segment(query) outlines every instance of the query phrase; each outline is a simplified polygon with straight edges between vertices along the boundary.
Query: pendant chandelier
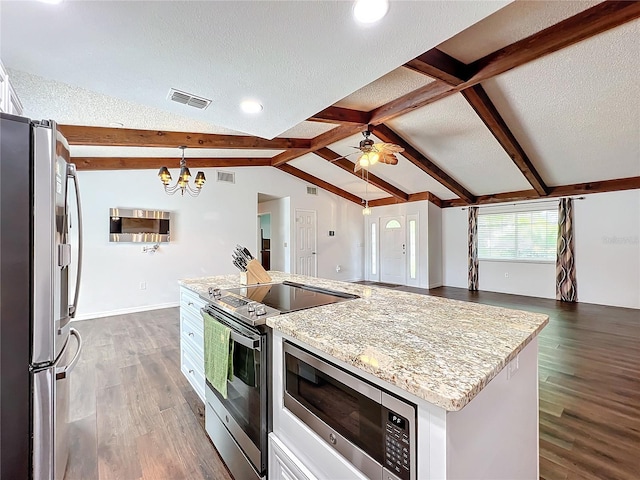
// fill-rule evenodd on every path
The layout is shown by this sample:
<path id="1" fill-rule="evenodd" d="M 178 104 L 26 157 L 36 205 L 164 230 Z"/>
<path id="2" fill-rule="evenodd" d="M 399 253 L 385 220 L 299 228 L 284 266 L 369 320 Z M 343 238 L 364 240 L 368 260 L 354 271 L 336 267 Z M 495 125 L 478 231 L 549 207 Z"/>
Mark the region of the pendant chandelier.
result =
<path id="1" fill-rule="evenodd" d="M 191 175 L 189 170 L 186 165 L 185 152 L 186 146 L 177 147 L 182 150 L 182 155 L 180 163 L 180 171 L 178 179 L 173 186 L 168 186 L 172 179 L 170 172 L 166 166 L 161 167 L 158 173 L 158 176 L 163 184 L 166 193 L 172 195 L 179 191 L 184 195 L 185 191 L 193 197 L 197 197 L 200 193 L 203 185 L 205 184 L 206 180 L 204 172 L 198 171 L 194 180 L 195 188 L 190 185 L 189 182 Z"/>

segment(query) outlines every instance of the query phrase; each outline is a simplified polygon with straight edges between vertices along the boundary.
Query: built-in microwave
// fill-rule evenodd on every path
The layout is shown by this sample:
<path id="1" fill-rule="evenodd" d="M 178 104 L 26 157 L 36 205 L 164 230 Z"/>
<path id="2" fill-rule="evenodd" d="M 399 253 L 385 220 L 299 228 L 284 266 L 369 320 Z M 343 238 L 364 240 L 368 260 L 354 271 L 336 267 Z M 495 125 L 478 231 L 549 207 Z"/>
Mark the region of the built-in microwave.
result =
<path id="1" fill-rule="evenodd" d="M 321 358 L 290 343 L 284 342 L 284 406 L 315 432 L 366 476 L 375 480 L 413 480 L 417 479 L 416 466 L 416 407 L 355 375 L 332 364 Z"/>

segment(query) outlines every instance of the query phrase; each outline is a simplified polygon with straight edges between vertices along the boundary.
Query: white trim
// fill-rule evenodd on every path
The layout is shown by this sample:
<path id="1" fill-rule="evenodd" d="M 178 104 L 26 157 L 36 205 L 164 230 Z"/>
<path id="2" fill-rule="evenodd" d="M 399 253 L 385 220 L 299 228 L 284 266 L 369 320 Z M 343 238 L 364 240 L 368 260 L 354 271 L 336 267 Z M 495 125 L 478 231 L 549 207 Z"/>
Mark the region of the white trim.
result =
<path id="1" fill-rule="evenodd" d="M 121 315 L 168 308 L 177 307 L 179 306 L 179 301 L 172 302 L 161 304 L 133 307 L 126 308 L 108 311 L 90 313 L 76 316 L 72 321 L 78 321 Z"/>
<path id="2" fill-rule="evenodd" d="M 436 282 L 432 284 L 429 284 L 428 289 L 438 288 L 443 286 L 443 283 L 441 282 Z"/>

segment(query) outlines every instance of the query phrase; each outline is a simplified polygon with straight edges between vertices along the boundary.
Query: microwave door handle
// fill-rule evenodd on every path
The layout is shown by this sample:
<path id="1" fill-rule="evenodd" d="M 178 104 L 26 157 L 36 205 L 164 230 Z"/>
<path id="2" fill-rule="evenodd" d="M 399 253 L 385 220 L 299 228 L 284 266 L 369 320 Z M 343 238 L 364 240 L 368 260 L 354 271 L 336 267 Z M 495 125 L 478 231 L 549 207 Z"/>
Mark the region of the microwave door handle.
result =
<path id="1" fill-rule="evenodd" d="M 68 169 L 67 174 L 68 178 L 73 178 L 76 198 L 76 202 L 78 221 L 78 257 L 76 273 L 77 273 L 75 288 L 74 299 L 72 305 L 69 306 L 69 314 L 71 318 L 74 318 L 76 313 L 78 302 L 82 270 L 83 248 L 83 232 L 82 215 L 81 200 L 79 190 L 79 185 L 76 168 L 75 164 L 68 164 Z"/>

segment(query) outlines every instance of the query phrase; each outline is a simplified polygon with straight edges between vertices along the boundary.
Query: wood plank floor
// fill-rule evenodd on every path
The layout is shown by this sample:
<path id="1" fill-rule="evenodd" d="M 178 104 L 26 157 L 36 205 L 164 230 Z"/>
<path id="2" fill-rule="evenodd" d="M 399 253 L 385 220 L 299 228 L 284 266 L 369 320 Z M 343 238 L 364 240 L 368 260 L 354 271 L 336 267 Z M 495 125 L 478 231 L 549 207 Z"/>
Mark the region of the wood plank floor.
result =
<path id="1" fill-rule="evenodd" d="M 84 341 L 83 353 L 71 377 L 71 450 L 65 480 L 117 479 L 122 480 L 153 479 L 160 480 L 199 479 L 232 480 L 231 476 L 203 430 L 204 418 L 204 406 L 180 371 L 179 328 L 179 316 L 177 308 L 74 322 Z"/>
<path id="2" fill-rule="evenodd" d="M 85 341 L 85 349 L 72 378 L 71 419 L 72 446 L 66 479 L 223 479 L 232 479 L 203 430 L 203 404 L 180 372 L 178 309 L 165 310 L 75 322 Z M 445 287 L 429 290 L 406 287 L 394 287 L 412 292 L 544 313 L 550 315 L 550 322 L 540 336 L 540 474 L 546 480 L 640 479 L 640 310 L 584 304 L 569 304 L 543 299 Z"/>

